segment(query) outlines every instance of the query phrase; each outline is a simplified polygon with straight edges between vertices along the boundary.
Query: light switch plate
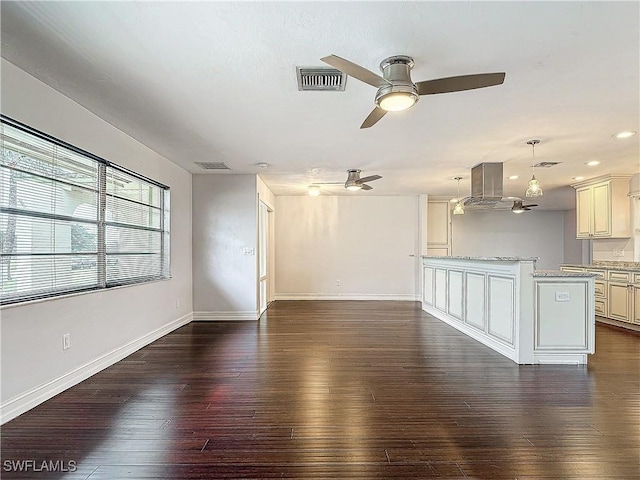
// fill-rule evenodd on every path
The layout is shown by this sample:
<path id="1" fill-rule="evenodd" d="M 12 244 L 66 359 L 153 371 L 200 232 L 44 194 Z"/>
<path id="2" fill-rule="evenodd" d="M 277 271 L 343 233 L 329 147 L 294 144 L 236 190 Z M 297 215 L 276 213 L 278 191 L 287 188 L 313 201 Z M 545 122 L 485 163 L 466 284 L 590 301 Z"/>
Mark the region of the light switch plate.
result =
<path id="1" fill-rule="evenodd" d="M 555 292 L 555 301 L 558 302 L 569 302 L 570 300 L 570 296 L 569 292 Z"/>
<path id="2" fill-rule="evenodd" d="M 253 247 L 243 247 L 243 254 L 246 255 L 254 255 L 255 251 Z"/>

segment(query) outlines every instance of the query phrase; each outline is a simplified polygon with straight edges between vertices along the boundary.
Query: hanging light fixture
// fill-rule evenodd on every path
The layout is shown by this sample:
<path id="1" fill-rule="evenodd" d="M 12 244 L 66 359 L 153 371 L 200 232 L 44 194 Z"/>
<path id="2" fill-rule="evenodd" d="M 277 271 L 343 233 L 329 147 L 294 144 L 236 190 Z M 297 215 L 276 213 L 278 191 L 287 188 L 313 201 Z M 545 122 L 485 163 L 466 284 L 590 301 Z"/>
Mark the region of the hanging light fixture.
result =
<path id="1" fill-rule="evenodd" d="M 540 140 L 529 140 L 527 143 L 532 146 L 533 161 L 532 159 L 532 177 L 528 184 L 528 187 L 525 193 L 526 197 L 535 197 L 542 196 L 543 192 L 541 187 L 538 181 L 535 177 L 535 145 L 540 143 Z"/>
<path id="2" fill-rule="evenodd" d="M 458 181 L 457 182 L 457 197 L 456 195 L 457 202 L 453 210 L 453 214 L 456 215 L 463 215 L 464 213 L 464 209 L 460 196 L 459 184 L 462 177 L 458 176 L 453 178 Z"/>

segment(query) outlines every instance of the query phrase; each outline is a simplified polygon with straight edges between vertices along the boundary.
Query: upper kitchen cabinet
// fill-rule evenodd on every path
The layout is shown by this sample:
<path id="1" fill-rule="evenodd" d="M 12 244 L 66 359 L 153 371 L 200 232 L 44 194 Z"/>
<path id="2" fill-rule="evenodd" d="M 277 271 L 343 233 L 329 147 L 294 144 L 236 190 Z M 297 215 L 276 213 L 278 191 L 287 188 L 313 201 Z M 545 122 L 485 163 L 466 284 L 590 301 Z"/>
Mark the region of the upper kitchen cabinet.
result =
<path id="1" fill-rule="evenodd" d="M 630 175 L 615 174 L 603 176 L 572 185 L 576 190 L 577 239 L 605 238 L 628 238 L 632 236 L 629 191 L 629 183 Z"/>
<path id="2" fill-rule="evenodd" d="M 427 255 L 447 256 L 451 255 L 451 228 L 450 205 L 448 200 L 442 201 L 428 201 L 427 220 Z"/>

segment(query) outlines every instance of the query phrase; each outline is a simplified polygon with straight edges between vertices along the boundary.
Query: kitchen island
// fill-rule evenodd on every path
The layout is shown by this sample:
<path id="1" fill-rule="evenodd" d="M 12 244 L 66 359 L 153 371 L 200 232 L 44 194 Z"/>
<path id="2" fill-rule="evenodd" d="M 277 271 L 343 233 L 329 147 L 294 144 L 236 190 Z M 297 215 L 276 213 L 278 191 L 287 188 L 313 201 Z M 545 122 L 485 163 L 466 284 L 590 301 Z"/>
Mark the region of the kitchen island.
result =
<path id="1" fill-rule="evenodd" d="M 587 355 L 595 351 L 594 274 L 586 272 L 538 271 L 534 268 L 537 257 L 457 257 L 423 256 L 422 306 L 423 310 L 519 364 L 587 364 Z"/>

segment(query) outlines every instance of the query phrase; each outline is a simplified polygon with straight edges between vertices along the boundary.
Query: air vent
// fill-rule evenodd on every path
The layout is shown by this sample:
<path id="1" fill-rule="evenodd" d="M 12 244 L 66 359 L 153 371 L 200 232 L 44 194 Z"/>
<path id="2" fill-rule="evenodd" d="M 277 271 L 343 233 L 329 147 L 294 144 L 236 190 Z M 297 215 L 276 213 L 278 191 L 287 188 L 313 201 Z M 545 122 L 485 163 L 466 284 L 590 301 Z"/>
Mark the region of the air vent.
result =
<path id="1" fill-rule="evenodd" d="M 541 162 L 534 165 L 535 168 L 550 168 L 562 162 Z"/>
<path id="2" fill-rule="evenodd" d="M 347 75 L 339 70 L 326 67 L 296 67 L 298 87 L 299 91 L 345 91 L 346 79 Z"/>
<path id="3" fill-rule="evenodd" d="M 206 170 L 230 170 L 230 167 L 225 164 L 226 163 L 220 162 L 195 162 L 195 164 Z"/>

